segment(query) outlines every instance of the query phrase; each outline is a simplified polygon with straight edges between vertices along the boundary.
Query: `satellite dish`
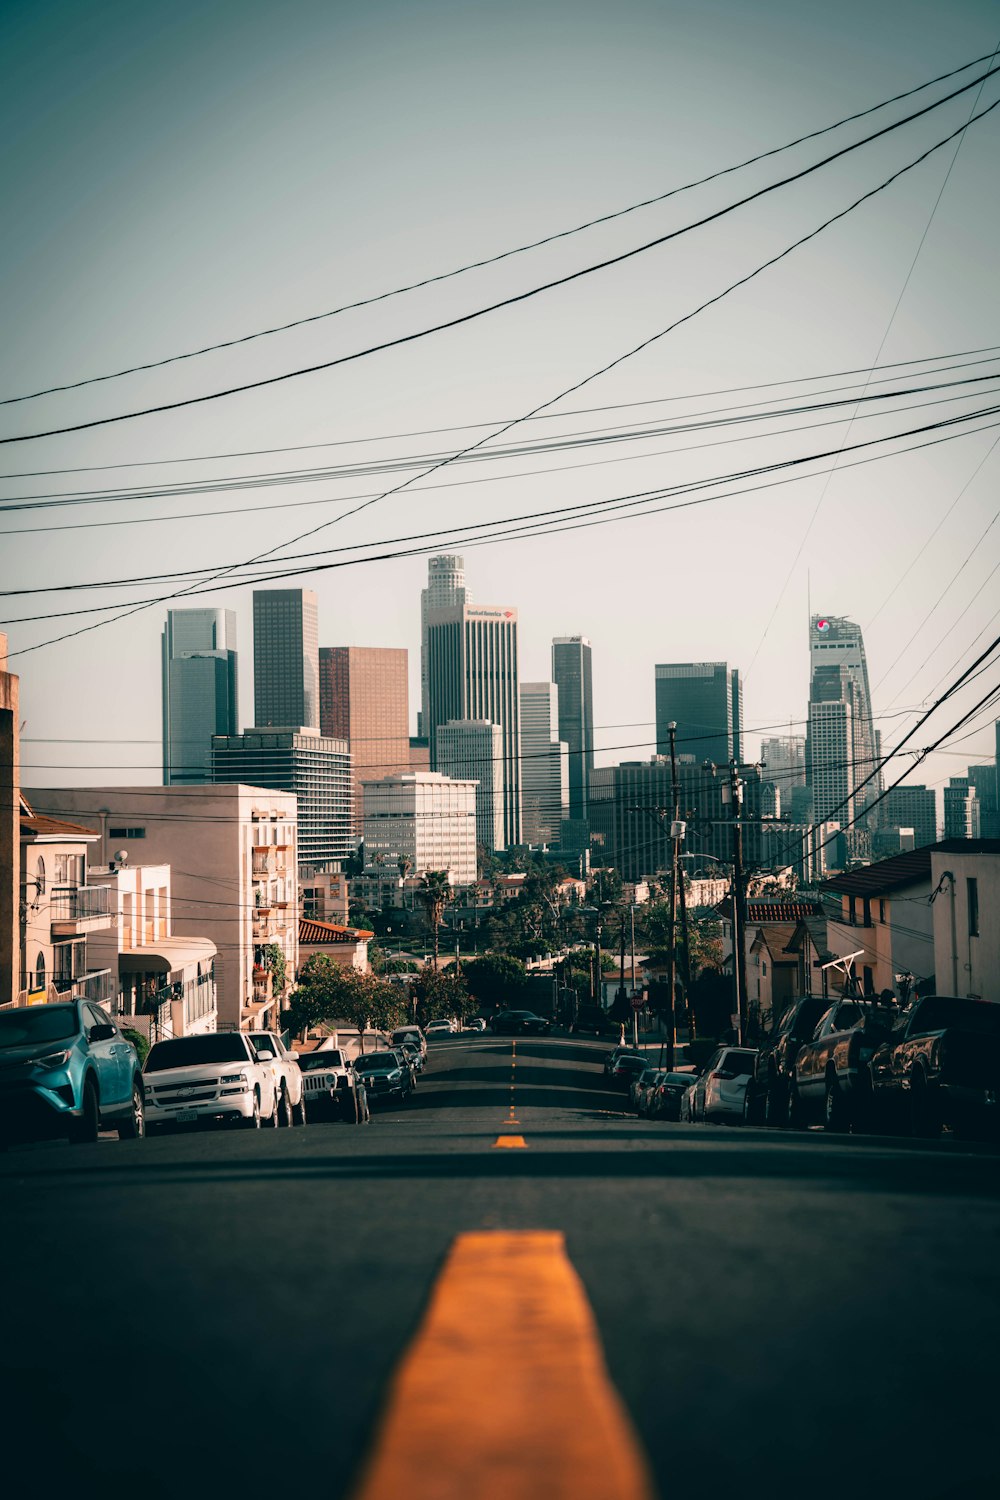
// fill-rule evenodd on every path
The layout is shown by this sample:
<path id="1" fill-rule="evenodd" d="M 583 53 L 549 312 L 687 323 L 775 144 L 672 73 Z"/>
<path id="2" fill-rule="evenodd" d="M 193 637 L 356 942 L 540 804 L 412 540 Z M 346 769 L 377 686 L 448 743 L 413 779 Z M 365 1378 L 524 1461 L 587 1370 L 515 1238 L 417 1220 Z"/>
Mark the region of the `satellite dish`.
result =
<path id="1" fill-rule="evenodd" d="M 127 864 L 128 860 L 128 851 L 123 849 L 115 852 L 114 858 L 115 862 L 121 865 Z"/>

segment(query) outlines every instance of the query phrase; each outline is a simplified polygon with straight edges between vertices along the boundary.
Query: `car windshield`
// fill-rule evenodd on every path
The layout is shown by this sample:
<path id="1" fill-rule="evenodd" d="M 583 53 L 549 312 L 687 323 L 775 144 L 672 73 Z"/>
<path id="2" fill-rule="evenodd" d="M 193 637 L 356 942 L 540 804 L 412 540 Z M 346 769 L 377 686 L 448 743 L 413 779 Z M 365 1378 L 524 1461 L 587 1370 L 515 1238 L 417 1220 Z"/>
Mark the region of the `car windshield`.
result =
<path id="1" fill-rule="evenodd" d="M 52 1006 L 20 1007 L 0 1012 L 0 1049 L 35 1044 L 46 1044 L 69 1038 L 79 1031 L 76 1007 L 72 1005 L 56 1005 Z"/>
<path id="2" fill-rule="evenodd" d="M 371 1072 L 391 1071 L 399 1068 L 399 1060 L 393 1055 L 387 1054 L 355 1059 L 355 1069 L 360 1071 Z"/>
<path id="3" fill-rule="evenodd" d="M 915 1018 L 913 1029 L 915 1033 L 938 1031 L 953 1027 L 981 1036 L 994 1038 L 1000 1036 L 1000 1005 L 987 1002 L 941 996 L 932 996 L 920 1002 Z"/>
<path id="4" fill-rule="evenodd" d="M 169 1040 L 156 1043 L 151 1049 L 144 1066 L 145 1073 L 177 1068 L 228 1062 L 247 1064 L 246 1045 L 238 1034 L 215 1033 Z"/>
<path id="5" fill-rule="evenodd" d="M 300 1055 L 297 1062 L 301 1071 L 311 1071 L 343 1067 L 342 1054 L 338 1051 L 327 1051 Z"/>
<path id="6" fill-rule="evenodd" d="M 738 1076 L 751 1075 L 754 1070 L 755 1053 L 749 1050 L 745 1051 L 732 1050 L 727 1052 L 723 1060 L 722 1065 L 726 1071 L 734 1072 Z"/>

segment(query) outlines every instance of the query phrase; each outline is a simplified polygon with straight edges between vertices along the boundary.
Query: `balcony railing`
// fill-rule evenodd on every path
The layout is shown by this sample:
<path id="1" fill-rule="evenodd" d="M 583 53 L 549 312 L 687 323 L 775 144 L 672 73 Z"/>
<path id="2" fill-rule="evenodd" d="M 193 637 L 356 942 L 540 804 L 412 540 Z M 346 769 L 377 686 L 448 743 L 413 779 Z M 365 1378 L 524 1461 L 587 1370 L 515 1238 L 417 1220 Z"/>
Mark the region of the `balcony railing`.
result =
<path id="1" fill-rule="evenodd" d="M 113 912 L 111 887 L 103 886 L 85 886 L 53 890 L 50 906 L 50 916 L 52 921 L 73 921 L 97 917 L 110 917 Z"/>
<path id="2" fill-rule="evenodd" d="M 110 969 L 92 971 L 74 980 L 72 990 L 74 997 L 98 1003 L 107 1003 L 115 998 L 118 990 L 117 977 Z"/>

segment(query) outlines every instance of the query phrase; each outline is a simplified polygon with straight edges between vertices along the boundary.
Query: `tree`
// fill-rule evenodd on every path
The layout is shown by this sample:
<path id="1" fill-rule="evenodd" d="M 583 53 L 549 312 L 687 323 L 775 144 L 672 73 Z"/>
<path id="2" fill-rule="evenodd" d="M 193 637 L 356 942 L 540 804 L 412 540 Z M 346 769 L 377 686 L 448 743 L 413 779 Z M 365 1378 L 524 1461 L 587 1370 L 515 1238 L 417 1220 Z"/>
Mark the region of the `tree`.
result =
<path id="1" fill-rule="evenodd" d="M 470 999 L 465 979 L 453 970 L 440 972 L 427 963 L 419 971 L 409 987 L 413 1017 L 420 1026 L 431 1020 L 454 1017 L 461 1019 L 470 1010 Z"/>
<path id="2" fill-rule="evenodd" d="M 432 933 L 434 969 L 438 969 L 439 949 L 439 931 L 445 906 L 451 898 L 451 889 L 446 871 L 427 871 L 422 875 L 417 895 L 423 908 Z"/>
<path id="3" fill-rule="evenodd" d="M 490 953 L 465 962 L 465 980 L 470 992 L 481 1005 L 500 1007 L 518 998 L 518 992 L 524 988 L 527 977 L 524 964 L 518 959 L 502 953 Z"/>
<path id="4" fill-rule="evenodd" d="M 326 955 L 314 955 L 304 967 L 299 987 L 293 994 L 287 1015 L 289 1025 L 294 1034 L 304 1037 L 309 1027 L 323 1023 L 346 1022 L 358 1030 L 363 1052 L 365 1032 L 370 1029 L 389 1030 L 397 1024 L 402 1012 L 402 1005 L 397 986 L 372 974 L 362 974 L 352 968 L 343 968 Z"/>

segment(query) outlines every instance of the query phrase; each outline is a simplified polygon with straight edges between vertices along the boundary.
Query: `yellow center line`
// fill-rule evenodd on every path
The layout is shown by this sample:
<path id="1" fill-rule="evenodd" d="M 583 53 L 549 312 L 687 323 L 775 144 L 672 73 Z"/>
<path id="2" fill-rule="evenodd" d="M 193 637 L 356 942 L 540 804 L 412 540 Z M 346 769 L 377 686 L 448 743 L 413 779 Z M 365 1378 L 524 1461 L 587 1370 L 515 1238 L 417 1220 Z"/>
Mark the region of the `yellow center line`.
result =
<path id="1" fill-rule="evenodd" d="M 654 1491 L 638 1441 L 606 1368 L 594 1317 L 581 1283 L 568 1258 L 561 1232 L 489 1232 L 461 1234 L 454 1242 L 421 1325 L 394 1378 L 374 1446 L 354 1500 L 520 1500 L 653 1500 Z"/>

